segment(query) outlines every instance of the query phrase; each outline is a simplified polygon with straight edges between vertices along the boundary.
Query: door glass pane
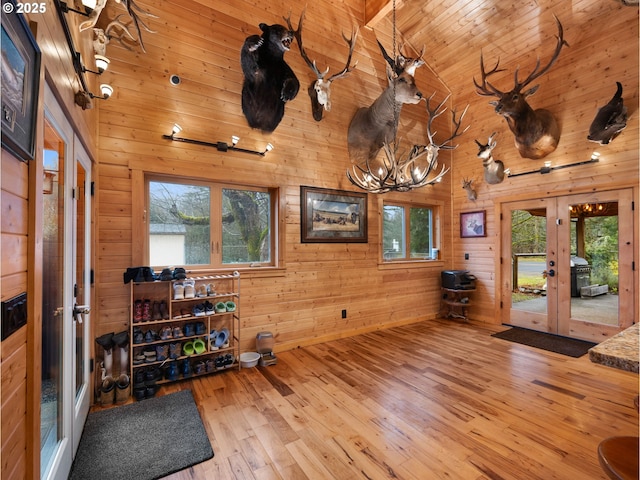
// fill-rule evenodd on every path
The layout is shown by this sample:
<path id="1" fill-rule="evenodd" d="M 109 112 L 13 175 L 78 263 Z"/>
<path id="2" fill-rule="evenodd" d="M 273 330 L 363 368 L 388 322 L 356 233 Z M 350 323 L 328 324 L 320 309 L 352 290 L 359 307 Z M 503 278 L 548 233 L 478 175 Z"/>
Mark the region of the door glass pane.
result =
<path id="1" fill-rule="evenodd" d="M 64 173 L 65 143 L 49 122 L 45 118 L 44 151 L 43 216 L 42 323 L 42 373 L 41 378 L 42 386 L 41 409 L 41 457 L 42 473 L 46 472 L 55 454 L 62 436 L 62 387 L 63 321 L 64 317 L 63 300 L 63 269 L 64 265 L 63 250 L 64 228 Z"/>
<path id="2" fill-rule="evenodd" d="M 618 259 L 619 253 L 618 244 L 618 202 L 590 202 L 570 205 L 571 228 L 571 318 L 610 325 L 618 325 Z"/>
<path id="3" fill-rule="evenodd" d="M 547 314 L 546 279 L 543 273 L 546 268 L 546 243 L 547 239 L 546 224 L 546 208 L 538 208 L 534 210 L 513 210 L 511 215 L 512 263 L 512 309 L 543 314 Z"/>
<path id="4" fill-rule="evenodd" d="M 86 178 L 85 170 L 81 164 L 77 161 L 76 200 L 76 268 L 75 277 L 76 281 L 75 296 L 75 302 L 82 305 L 85 303 L 87 286 L 85 284 L 85 237 L 85 208 L 86 204 L 85 200 L 87 195 L 85 182 Z M 78 321 L 75 322 L 75 375 L 76 397 L 77 399 L 84 385 L 85 366 L 84 351 L 84 334 L 85 328 L 84 319 L 82 323 Z"/>

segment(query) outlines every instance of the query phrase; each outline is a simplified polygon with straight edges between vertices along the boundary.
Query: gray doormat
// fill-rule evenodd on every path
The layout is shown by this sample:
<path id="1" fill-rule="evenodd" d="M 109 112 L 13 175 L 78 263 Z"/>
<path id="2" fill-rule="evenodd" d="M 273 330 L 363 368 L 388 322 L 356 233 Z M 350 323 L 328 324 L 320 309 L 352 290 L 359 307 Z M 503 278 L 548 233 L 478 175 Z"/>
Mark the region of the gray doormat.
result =
<path id="1" fill-rule="evenodd" d="M 118 407 L 92 412 L 88 416 L 69 478 L 71 480 L 151 480 L 162 477 L 212 458 L 214 454 L 190 389 L 157 397 Z"/>
<path id="2" fill-rule="evenodd" d="M 561 354 L 577 358 L 586 354 L 588 350 L 598 344 L 585 341 L 533 330 L 517 327 L 497 333 L 491 335 L 494 337 Z"/>

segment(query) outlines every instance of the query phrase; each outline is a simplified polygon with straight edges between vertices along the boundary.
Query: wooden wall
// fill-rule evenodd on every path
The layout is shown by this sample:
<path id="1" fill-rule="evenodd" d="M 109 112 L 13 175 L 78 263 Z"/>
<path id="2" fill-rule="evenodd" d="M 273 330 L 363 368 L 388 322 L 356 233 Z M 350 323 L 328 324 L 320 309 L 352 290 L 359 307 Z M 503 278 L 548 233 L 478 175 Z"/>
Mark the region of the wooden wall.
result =
<path id="1" fill-rule="evenodd" d="M 1 459 L 0 468 L 1 479 L 39 478 L 40 443 L 36 441 L 40 436 L 40 385 L 42 269 L 42 181 L 43 117 L 44 105 L 39 99 L 36 133 L 36 158 L 28 163 L 21 161 L 3 149 L 1 154 L 0 247 L 2 258 L 0 273 L 0 298 L 4 301 L 22 292 L 28 293 L 28 315 L 27 324 L 2 342 L 0 348 Z M 54 7 L 47 2 L 45 13 L 33 14 L 27 18 L 42 54 L 39 90 L 30 93 L 38 98 L 43 99 L 44 82 L 48 82 L 58 97 L 76 131 L 82 138 L 87 150 L 95 159 L 95 147 L 97 116 L 95 111 L 82 111 L 74 105 L 73 96 L 79 87 L 61 25 Z M 77 50 L 90 59 L 90 38 L 80 37 L 76 41 Z M 95 91 L 96 79 L 88 77 L 90 88 Z M 76 19 L 69 15 L 69 20 L 75 30 Z"/>
<path id="2" fill-rule="evenodd" d="M 375 42 L 376 35 L 390 51 L 393 33 L 388 19 L 376 19 L 375 31 L 362 27 L 353 60 L 359 61 L 356 71 L 333 84 L 334 108 L 320 123 L 312 119 L 306 89 L 312 76 L 294 46 L 285 57 L 303 84 L 298 97 L 287 105 L 284 120 L 272 135 L 250 130 L 240 110 L 241 74 L 238 54 L 245 37 L 259 32 L 257 23 L 278 23 L 290 11 L 295 26 L 302 8 L 278 3 L 258 7 L 250 2 L 216 1 L 214 6 L 193 0 L 184 2 L 149 1 L 145 5 L 160 18 L 151 22 L 157 34 L 143 32 L 147 53 L 114 47 L 110 75 L 116 91 L 113 99 L 100 105 L 98 211 L 98 334 L 127 328 L 129 293 L 121 278 L 126 267 L 144 262 L 140 239 L 144 233 L 142 210 L 145 171 L 281 187 L 285 245 L 281 253 L 285 268 L 276 275 L 249 273 L 243 279 L 243 349 L 251 348 L 256 333 L 265 329 L 274 333 L 278 350 L 438 315 L 439 272 L 446 267 L 471 269 L 480 279 L 471 318 L 485 322 L 498 323 L 496 210 L 501 200 L 562 194 L 637 185 L 638 177 L 638 75 L 638 41 L 610 43 L 611 32 L 628 32 L 629 39 L 638 39 L 637 9 L 586 1 L 577 22 L 565 21 L 565 37 L 571 45 L 541 83 L 531 104 L 548 106 L 562 124 L 561 144 L 549 159 L 562 164 L 587 159 L 596 145 L 586 141 L 586 132 L 597 107 L 610 98 L 616 79 L 623 82 L 631 116 L 626 132 L 604 150 L 601 164 L 558 172 L 542 181 L 533 177 L 514 178 L 494 186 L 485 185 L 474 139 L 484 140 L 493 131 L 499 132 L 496 154 L 516 173 L 538 164 L 518 157 L 505 123 L 473 89 L 471 79 L 478 66 L 479 50 L 465 52 L 460 34 L 451 43 L 459 55 L 452 61 L 441 39 L 436 49 L 426 45 L 427 66 L 417 70 L 416 80 L 426 96 L 435 92 L 437 100 L 453 92 L 449 107 L 470 105 L 465 124 L 472 125 L 448 161 L 453 168 L 445 183 L 408 194 L 388 194 L 383 198 L 443 202 L 441 260 L 419 268 L 379 266 L 381 196 L 369 195 L 369 244 L 300 244 L 299 185 L 354 190 L 344 175 L 349 164 L 346 148 L 346 129 L 357 107 L 370 104 L 386 85 L 384 64 Z M 366 14 L 358 5 L 319 3 L 307 6 L 303 36 L 308 56 L 335 72 L 343 67 L 345 46 L 340 43 L 340 31 L 349 32 L 352 22 L 362 25 Z M 220 141 L 239 135 L 242 147 L 260 149 L 269 141 L 276 146 L 265 158 L 218 152 L 214 149 L 168 142 L 160 137 L 169 133 L 174 122 L 181 124 L 183 137 Z M 408 142 L 425 143 L 423 104 L 403 107 L 400 135 Z M 487 209 L 488 235 L 485 239 L 459 239 L 459 212 Z M 553 48 L 554 23 L 526 44 L 523 69 Z M 552 23 L 551 8 L 562 18 L 571 18 L 570 6 L 557 7 L 549 0 L 537 12 L 538 17 L 507 12 L 513 22 L 544 22 L 546 13 Z M 434 7 L 438 29 L 453 31 L 459 23 L 450 6 L 444 11 Z M 485 57 L 493 59 L 511 47 L 496 31 Z M 460 187 L 463 176 L 473 178 L 479 199 L 472 203 Z M 604 27 L 595 32 L 585 20 L 593 14 Z M 180 86 L 171 86 L 168 80 L 173 73 L 183 78 Z M 440 118 L 436 130 L 447 133 L 446 115 Z M 412 37 L 409 47 L 423 44 Z M 341 319 L 341 309 L 348 309 L 347 319 Z M 420 8 L 417 1 L 402 8 Z M 403 13 L 413 19 L 421 12 Z M 440 65 L 441 55 L 452 62 Z"/>
<path id="3" fill-rule="evenodd" d="M 266 329 L 274 333 L 278 350 L 435 316 L 438 310 L 439 273 L 446 261 L 430 262 L 422 268 L 380 267 L 380 196 L 368 196 L 369 219 L 369 241 L 365 244 L 300 244 L 300 185 L 356 191 L 344 175 L 349 164 L 346 135 L 349 122 L 356 108 L 370 104 L 387 85 L 385 65 L 371 30 L 361 28 L 354 58 L 359 63 L 351 76 L 333 82 L 333 108 L 320 123 L 313 120 L 307 91 L 312 75 L 295 46 L 285 56 L 301 82 L 300 94 L 287 105 L 284 119 L 272 135 L 250 130 L 239 106 L 242 84 L 239 49 L 247 36 L 259 32 L 258 23 L 279 23 L 289 7 L 278 4 L 260 7 L 244 2 L 217 2 L 213 8 L 194 1 L 164 2 L 146 4 L 161 19 L 151 21 L 158 34 L 143 33 L 147 54 L 119 49 L 112 59 L 110 72 L 115 91 L 114 98 L 101 104 L 99 132 L 98 225 L 98 263 L 97 270 L 99 321 L 97 334 L 127 328 L 130 286 L 123 285 L 122 274 L 126 267 L 143 263 L 141 244 L 144 233 L 142 214 L 144 171 L 230 182 L 280 187 L 283 268 L 274 273 L 250 272 L 242 277 L 242 350 L 254 348 L 255 334 Z M 345 66 L 347 47 L 340 37 L 342 29 L 348 36 L 353 22 L 358 24 L 364 12 L 346 4 L 308 4 L 303 35 L 306 50 L 323 70 L 327 64 L 335 73 Z M 240 147 L 261 150 L 268 141 L 276 147 L 265 158 L 162 140 L 161 135 L 170 133 L 174 121 L 182 125 L 181 137 L 228 142 L 233 134 L 240 136 Z M 449 181 L 413 194 L 390 194 L 386 197 L 444 204 L 442 244 L 450 244 L 450 185 Z M 424 105 L 409 105 L 402 112 L 404 141 L 424 142 Z M 421 73 L 424 84 L 434 85 L 438 79 L 425 67 Z M 183 82 L 176 88 L 169 83 L 169 75 L 178 74 Z M 296 26 L 302 6 L 295 6 L 290 17 Z M 449 120 L 435 124 L 439 132 L 447 132 Z M 437 100 L 443 100 L 448 92 L 440 85 Z M 347 309 L 347 319 L 341 319 L 341 310 Z M 181 16 L 174 15 L 180 3 Z"/>

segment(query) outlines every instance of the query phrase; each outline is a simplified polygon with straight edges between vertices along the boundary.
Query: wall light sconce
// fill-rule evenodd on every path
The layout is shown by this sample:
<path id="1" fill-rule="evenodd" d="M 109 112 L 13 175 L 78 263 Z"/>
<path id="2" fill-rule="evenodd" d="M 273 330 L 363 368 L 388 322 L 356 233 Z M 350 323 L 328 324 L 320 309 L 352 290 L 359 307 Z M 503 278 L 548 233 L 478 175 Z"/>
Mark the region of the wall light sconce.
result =
<path id="1" fill-rule="evenodd" d="M 173 127 L 171 135 L 163 135 L 162 138 L 169 140 L 176 141 L 204 146 L 208 146 L 213 147 L 222 152 L 235 151 L 257 155 L 264 156 L 274 148 L 271 142 L 267 144 L 264 151 L 259 151 L 241 148 L 236 146 L 241 138 L 235 135 L 231 137 L 231 144 L 224 142 L 211 142 L 186 138 L 175 136 L 183 130 L 176 122 Z"/>
<path id="2" fill-rule="evenodd" d="M 569 164 L 554 166 L 553 167 L 550 161 L 545 161 L 543 166 L 538 169 L 519 173 L 513 173 L 509 174 L 509 178 L 514 177 L 532 174 L 537 173 L 543 174 L 547 174 L 552 171 L 566 168 L 590 164 L 599 162 L 600 153 L 594 151 L 591 156 L 592 157 L 588 160 Z"/>
<path id="3" fill-rule="evenodd" d="M 89 72 L 98 75 L 100 75 L 106 71 L 110 62 L 110 61 L 106 56 L 95 54 L 94 58 L 97 71 L 91 70 L 85 67 L 82 61 L 81 56 L 79 52 L 75 52 L 73 60 L 75 69 L 83 72 Z"/>
<path id="4" fill-rule="evenodd" d="M 112 95 L 114 90 L 110 85 L 106 84 L 100 84 L 101 95 L 96 95 L 88 91 L 83 90 L 79 90 L 75 95 L 75 101 L 76 105 L 80 106 L 84 110 L 93 108 L 92 99 L 106 100 Z"/>

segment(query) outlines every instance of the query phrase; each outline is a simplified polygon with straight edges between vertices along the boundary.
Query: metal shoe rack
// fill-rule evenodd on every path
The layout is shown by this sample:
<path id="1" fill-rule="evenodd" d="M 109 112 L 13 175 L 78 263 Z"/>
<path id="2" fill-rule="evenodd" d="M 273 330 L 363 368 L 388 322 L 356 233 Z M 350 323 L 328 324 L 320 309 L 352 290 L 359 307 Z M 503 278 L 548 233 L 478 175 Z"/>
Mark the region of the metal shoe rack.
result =
<path id="1" fill-rule="evenodd" d="M 163 384 L 240 367 L 239 355 L 240 335 L 240 272 L 214 274 L 177 280 L 131 283 L 130 326 L 130 365 L 134 390 L 143 386 L 154 389 Z M 176 284 L 184 285 L 193 283 L 193 290 L 185 287 L 184 299 L 179 293 L 176 297 Z M 183 351 L 186 344 L 199 345 L 199 349 Z M 230 309 L 222 311 L 221 304 Z M 145 396 L 149 397 L 149 388 Z"/>

